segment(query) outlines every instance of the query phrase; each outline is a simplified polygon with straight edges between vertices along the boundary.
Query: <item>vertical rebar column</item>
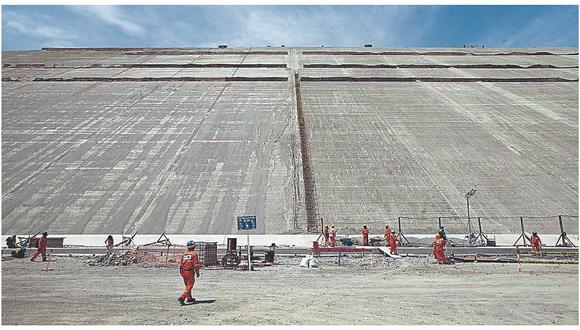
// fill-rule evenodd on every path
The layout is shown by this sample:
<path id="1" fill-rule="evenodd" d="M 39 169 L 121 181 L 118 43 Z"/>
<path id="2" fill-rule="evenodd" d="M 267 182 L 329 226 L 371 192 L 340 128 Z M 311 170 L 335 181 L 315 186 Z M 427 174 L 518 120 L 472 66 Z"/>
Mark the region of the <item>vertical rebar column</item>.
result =
<path id="1" fill-rule="evenodd" d="M 299 130 L 301 150 L 304 183 L 305 189 L 305 198 L 307 222 L 307 231 L 310 233 L 314 233 L 318 232 L 318 228 L 316 216 L 317 212 L 316 209 L 315 186 L 310 159 L 304 113 L 302 108 L 302 104 L 300 86 L 300 78 L 297 72 L 295 72 L 294 77 L 295 78 L 294 83 Z"/>

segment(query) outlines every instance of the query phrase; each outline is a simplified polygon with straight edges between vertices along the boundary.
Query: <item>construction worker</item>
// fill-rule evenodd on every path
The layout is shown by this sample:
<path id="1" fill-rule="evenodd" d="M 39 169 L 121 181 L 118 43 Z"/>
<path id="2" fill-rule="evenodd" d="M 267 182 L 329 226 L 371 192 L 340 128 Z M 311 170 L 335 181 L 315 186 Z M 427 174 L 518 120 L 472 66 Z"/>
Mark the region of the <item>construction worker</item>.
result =
<path id="1" fill-rule="evenodd" d="M 444 251 L 444 247 L 447 242 L 447 240 L 442 238 L 440 234 L 438 232 L 438 235 L 437 233 L 433 242 L 433 253 L 436 259 L 438 264 L 439 264 L 441 260 L 445 265 L 447 262 L 446 257 Z"/>
<path id="2" fill-rule="evenodd" d="M 180 273 L 183 279 L 185 284 L 185 288 L 183 292 L 178 299 L 181 306 L 185 305 L 185 301 L 192 304 L 195 300 L 191 295 L 192 288 L 195 282 L 195 277 L 199 277 L 200 273 L 200 269 L 199 258 L 195 250 L 195 243 L 191 240 L 187 242 L 187 250 L 182 256 L 180 260 Z"/>
<path id="3" fill-rule="evenodd" d="M 331 246 L 334 247 L 336 246 L 336 233 L 337 233 L 334 225 L 332 225 L 331 228 L 330 236 Z"/>
<path id="4" fill-rule="evenodd" d="M 391 254 L 396 255 L 397 255 L 397 243 L 398 241 L 397 236 L 395 230 L 391 230 L 391 233 L 389 239 L 389 244 L 391 252 Z"/>
<path id="5" fill-rule="evenodd" d="M 534 231 L 530 239 L 531 244 L 532 248 L 532 252 L 536 254 L 539 253 L 541 253 L 541 246 L 542 242 L 536 231 Z"/>
<path id="6" fill-rule="evenodd" d="M 6 240 L 6 244 L 8 248 L 16 248 L 16 235 L 12 235 L 14 236 L 9 236 Z"/>
<path id="7" fill-rule="evenodd" d="M 324 245 L 327 246 L 328 246 L 330 241 L 329 236 L 329 228 L 327 224 L 326 226 L 325 224 L 323 233 L 324 237 Z"/>
<path id="8" fill-rule="evenodd" d="M 388 224 L 387 226 L 386 224 L 384 234 L 385 238 L 385 242 L 386 246 L 389 246 L 389 242 L 391 233 L 391 231 Z"/>
<path id="9" fill-rule="evenodd" d="M 361 231 L 362 233 L 363 246 L 368 246 L 369 244 L 369 230 L 366 225 L 363 225 L 363 227 Z"/>
<path id="10" fill-rule="evenodd" d="M 38 240 L 37 245 L 37 250 L 33 255 L 31 259 L 31 261 L 35 261 L 36 257 L 40 254 L 42 255 L 42 259 L 43 261 L 47 261 L 46 255 L 47 245 L 47 232 L 43 232 L 41 237 Z"/>
<path id="11" fill-rule="evenodd" d="M 106 246 L 107 250 L 108 255 L 109 254 L 113 253 L 114 240 L 112 236 L 113 235 L 109 235 L 105 241 Z"/>

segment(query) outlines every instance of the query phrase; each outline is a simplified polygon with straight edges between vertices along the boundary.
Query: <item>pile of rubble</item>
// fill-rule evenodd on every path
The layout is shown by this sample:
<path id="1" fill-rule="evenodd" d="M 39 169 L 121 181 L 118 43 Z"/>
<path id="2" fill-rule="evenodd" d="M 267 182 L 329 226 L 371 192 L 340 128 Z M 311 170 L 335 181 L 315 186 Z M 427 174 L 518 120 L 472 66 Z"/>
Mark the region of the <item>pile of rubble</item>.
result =
<path id="1" fill-rule="evenodd" d="M 126 266 L 135 265 L 141 267 L 168 267 L 172 268 L 177 266 L 177 262 L 175 258 L 167 258 L 167 256 L 162 256 L 158 257 L 149 252 L 137 249 L 132 249 L 122 253 L 109 253 L 105 255 L 96 256 L 88 260 L 87 264 L 91 266 Z"/>

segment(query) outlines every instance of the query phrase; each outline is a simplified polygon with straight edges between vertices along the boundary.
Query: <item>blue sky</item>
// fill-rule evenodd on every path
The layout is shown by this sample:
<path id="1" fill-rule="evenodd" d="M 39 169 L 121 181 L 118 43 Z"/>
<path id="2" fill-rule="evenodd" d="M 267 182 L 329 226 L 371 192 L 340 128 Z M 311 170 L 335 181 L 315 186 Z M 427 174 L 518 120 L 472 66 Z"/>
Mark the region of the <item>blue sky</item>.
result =
<path id="1" fill-rule="evenodd" d="M 46 47 L 214 47 L 222 42 L 234 47 L 278 45 L 295 46 L 361 46 L 370 42 L 376 47 L 449 47 L 475 44 L 490 47 L 578 47 L 578 6 L 573 6 L 2 6 L 2 46 L 4 50 L 25 50 Z"/>

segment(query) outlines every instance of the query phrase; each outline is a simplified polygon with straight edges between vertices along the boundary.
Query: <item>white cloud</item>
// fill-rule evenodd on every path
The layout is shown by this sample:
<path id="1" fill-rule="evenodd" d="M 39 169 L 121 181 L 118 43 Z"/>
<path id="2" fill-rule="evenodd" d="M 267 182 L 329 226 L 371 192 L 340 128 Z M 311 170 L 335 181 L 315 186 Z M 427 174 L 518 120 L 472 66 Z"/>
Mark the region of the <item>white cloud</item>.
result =
<path id="1" fill-rule="evenodd" d="M 6 14 L 6 28 L 9 32 L 13 32 L 40 40 L 41 44 L 52 46 L 51 43 L 62 45 L 67 45 L 71 46 L 77 37 L 76 34 L 69 31 L 49 24 L 45 22 L 45 18 L 41 16 L 35 15 L 30 16 L 11 12 Z"/>
<path id="2" fill-rule="evenodd" d="M 134 22 L 124 14 L 119 7 L 111 6 L 74 6 L 70 8 L 74 11 L 91 17 L 95 17 L 107 23 L 120 29 L 123 33 L 134 36 L 140 36 L 145 35 L 146 29 L 142 26 Z"/>

